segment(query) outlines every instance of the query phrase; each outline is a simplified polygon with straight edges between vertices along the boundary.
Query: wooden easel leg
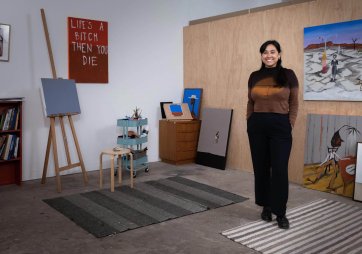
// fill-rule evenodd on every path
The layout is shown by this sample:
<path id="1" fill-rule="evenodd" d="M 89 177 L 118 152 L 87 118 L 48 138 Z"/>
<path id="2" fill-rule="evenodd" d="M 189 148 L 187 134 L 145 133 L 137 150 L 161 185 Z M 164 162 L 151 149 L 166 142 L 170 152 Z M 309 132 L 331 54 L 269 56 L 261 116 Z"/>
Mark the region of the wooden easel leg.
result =
<path id="1" fill-rule="evenodd" d="M 57 185 L 57 191 L 60 192 L 61 192 L 61 182 L 59 168 L 59 164 L 57 150 L 56 136 L 55 129 L 55 118 L 51 116 L 50 121 L 51 138 L 53 146 L 53 153 L 55 169 Z"/>
<path id="2" fill-rule="evenodd" d="M 68 166 L 71 165 L 71 161 L 69 149 L 67 139 L 64 125 L 63 116 L 61 116 L 59 117 L 61 129 L 62 133 L 63 141 L 65 149 L 67 160 Z"/>
<path id="3" fill-rule="evenodd" d="M 102 159 L 103 153 L 101 153 L 100 156 L 100 171 L 99 169 L 100 177 L 100 184 L 99 182 L 100 186 L 100 189 L 102 189 L 103 185 L 103 174 L 102 163 Z"/>
<path id="4" fill-rule="evenodd" d="M 44 162 L 42 178 L 41 183 L 44 184 L 45 184 L 46 180 L 48 164 L 50 151 L 51 141 L 51 128 L 49 128 L 49 132 L 47 144 L 46 153 Z"/>
<path id="5" fill-rule="evenodd" d="M 77 151 L 77 152 L 81 166 L 82 174 L 83 172 L 83 177 L 85 185 L 88 183 L 88 179 L 87 172 L 86 172 L 82 156 L 79 144 L 77 138 L 73 122 L 71 116 L 72 115 L 68 115 L 68 119 L 70 123 L 70 125 L 72 132 L 73 137 Z"/>
<path id="6" fill-rule="evenodd" d="M 114 192 L 114 156 L 112 155 L 110 156 L 111 160 L 111 168 L 110 173 L 111 175 L 110 174 L 111 182 L 111 192 Z"/>

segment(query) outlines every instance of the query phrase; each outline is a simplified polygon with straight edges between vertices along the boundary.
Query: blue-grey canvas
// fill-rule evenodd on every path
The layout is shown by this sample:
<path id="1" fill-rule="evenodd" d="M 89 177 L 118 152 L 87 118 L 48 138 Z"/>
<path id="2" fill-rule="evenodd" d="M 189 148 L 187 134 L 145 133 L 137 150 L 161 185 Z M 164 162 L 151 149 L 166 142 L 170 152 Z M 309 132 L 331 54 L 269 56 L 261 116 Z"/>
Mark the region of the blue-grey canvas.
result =
<path id="1" fill-rule="evenodd" d="M 75 81 L 66 79 L 59 79 L 41 78 L 42 83 L 42 87 L 46 116 L 48 117 L 64 115 L 69 115 L 80 114 L 80 108 L 76 86 Z"/>

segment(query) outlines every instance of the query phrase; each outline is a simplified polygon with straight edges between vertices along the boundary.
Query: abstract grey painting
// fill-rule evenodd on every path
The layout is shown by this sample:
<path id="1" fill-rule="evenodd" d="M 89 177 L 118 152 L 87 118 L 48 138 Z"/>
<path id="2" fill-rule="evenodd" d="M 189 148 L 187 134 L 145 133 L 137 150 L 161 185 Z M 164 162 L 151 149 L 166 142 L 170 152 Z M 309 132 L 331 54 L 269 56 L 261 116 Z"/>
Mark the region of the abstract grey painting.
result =
<path id="1" fill-rule="evenodd" d="M 202 111 L 202 119 L 200 132 L 197 151 L 196 163 L 199 164 L 219 169 L 225 169 L 227 156 L 228 145 L 233 109 L 228 109 L 204 108 Z"/>

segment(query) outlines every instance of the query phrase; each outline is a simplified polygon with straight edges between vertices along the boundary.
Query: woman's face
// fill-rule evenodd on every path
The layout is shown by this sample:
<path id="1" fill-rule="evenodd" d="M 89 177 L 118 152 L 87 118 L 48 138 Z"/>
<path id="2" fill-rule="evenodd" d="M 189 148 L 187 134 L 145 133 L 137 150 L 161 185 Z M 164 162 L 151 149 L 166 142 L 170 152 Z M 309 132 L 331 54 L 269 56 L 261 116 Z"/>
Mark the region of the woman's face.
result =
<path id="1" fill-rule="evenodd" d="M 261 55 L 261 59 L 263 63 L 264 63 L 266 68 L 271 68 L 276 67 L 278 61 L 280 57 L 280 55 L 275 46 L 271 44 L 269 44 Z"/>

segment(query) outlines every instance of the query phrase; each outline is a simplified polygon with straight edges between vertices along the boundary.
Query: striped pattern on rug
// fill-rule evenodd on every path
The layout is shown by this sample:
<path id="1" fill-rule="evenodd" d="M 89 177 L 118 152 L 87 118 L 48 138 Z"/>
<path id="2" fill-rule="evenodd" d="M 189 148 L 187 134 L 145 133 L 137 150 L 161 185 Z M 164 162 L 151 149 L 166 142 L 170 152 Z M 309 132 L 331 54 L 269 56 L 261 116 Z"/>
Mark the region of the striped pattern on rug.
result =
<path id="1" fill-rule="evenodd" d="M 273 222 L 267 222 L 260 220 L 228 230 L 222 232 L 221 234 L 234 241 L 265 254 L 273 253 L 304 254 L 310 253 L 329 254 L 362 253 L 362 208 L 347 205 L 339 202 L 321 199 L 296 208 L 292 209 L 287 212 L 287 216 L 290 222 L 290 229 L 287 230 L 279 229 L 274 218 Z"/>
<path id="2" fill-rule="evenodd" d="M 142 183 L 136 183 L 134 190 L 127 186 L 118 187 L 113 193 L 108 190 L 95 191 L 51 199 L 43 200 L 49 205 L 73 221 L 78 225 L 95 236 L 102 237 L 122 232 L 127 230 L 162 222 L 168 220 L 207 210 L 240 202 L 247 200 L 247 198 L 204 184 L 180 177 L 172 177 L 155 181 L 149 181 Z"/>

